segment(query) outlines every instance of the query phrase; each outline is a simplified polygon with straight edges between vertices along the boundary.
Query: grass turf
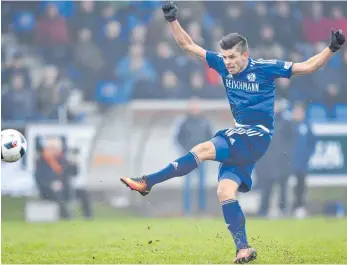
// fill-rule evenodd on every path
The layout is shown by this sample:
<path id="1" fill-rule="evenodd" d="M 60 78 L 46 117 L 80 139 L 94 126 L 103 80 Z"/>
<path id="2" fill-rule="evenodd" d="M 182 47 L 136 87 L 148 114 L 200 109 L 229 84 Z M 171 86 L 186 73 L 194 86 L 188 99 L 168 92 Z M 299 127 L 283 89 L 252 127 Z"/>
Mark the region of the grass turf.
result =
<path id="1" fill-rule="evenodd" d="M 64 222 L 53 224 L 29 224 L 21 222 L 2 222 L 2 263 L 54 263 L 65 264 L 72 263 L 76 264 L 95 263 L 163 263 L 179 264 L 196 263 L 205 264 L 209 263 L 230 264 L 235 255 L 235 251 L 232 239 L 222 219 L 163 219 L 122 218 L 111 220 L 98 220 L 86 221 L 80 220 Z M 297 263 L 347 263 L 347 219 L 340 220 L 332 219 L 314 219 L 298 221 L 294 220 L 265 220 L 247 219 L 247 231 L 250 244 L 258 250 L 258 258 L 254 263 Z"/>

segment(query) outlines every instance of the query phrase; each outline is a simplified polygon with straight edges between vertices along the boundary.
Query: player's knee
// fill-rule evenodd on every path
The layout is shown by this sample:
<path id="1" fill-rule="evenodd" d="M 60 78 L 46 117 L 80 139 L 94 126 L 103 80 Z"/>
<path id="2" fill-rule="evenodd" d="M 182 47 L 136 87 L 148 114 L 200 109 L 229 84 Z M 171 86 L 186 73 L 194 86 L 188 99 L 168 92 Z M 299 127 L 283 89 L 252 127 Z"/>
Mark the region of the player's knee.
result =
<path id="1" fill-rule="evenodd" d="M 224 179 L 219 183 L 217 191 L 217 194 L 220 202 L 232 199 L 236 199 L 237 189 L 238 189 L 238 185 L 235 181 L 227 179 Z"/>
<path id="2" fill-rule="evenodd" d="M 209 141 L 196 145 L 197 146 L 193 147 L 191 151 L 195 153 L 198 157 L 200 161 L 201 162 L 207 160 L 211 160 L 215 159 L 216 152 L 213 143 Z"/>

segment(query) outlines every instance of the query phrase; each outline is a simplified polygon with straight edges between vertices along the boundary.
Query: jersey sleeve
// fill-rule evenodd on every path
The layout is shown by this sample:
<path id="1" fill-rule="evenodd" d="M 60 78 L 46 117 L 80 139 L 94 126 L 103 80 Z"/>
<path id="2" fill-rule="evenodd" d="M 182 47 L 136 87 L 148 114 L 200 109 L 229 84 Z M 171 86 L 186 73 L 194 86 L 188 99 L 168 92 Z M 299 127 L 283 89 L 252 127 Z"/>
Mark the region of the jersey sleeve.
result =
<path id="1" fill-rule="evenodd" d="M 222 55 L 216 52 L 208 51 L 206 51 L 206 60 L 208 64 L 209 67 L 214 69 L 219 73 L 221 73 L 225 68 L 225 67 Z"/>
<path id="2" fill-rule="evenodd" d="M 274 79 L 279 78 L 291 78 L 292 74 L 292 70 L 293 64 L 292 62 L 277 60 L 276 59 L 275 63 L 269 64 L 267 68 L 267 74 L 271 75 Z"/>

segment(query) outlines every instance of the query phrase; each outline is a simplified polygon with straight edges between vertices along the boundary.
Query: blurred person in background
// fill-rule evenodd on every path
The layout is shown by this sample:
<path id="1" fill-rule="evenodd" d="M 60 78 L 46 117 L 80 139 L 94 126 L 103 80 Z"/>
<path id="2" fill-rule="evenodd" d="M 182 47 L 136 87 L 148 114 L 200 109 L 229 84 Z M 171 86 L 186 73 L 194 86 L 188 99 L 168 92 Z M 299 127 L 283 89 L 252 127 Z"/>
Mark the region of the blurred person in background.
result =
<path id="1" fill-rule="evenodd" d="M 32 81 L 29 72 L 29 70 L 26 64 L 25 60 L 25 56 L 22 52 L 18 51 L 16 52 L 15 52 L 11 59 L 9 61 L 2 64 L 2 81 L 1 79 L 2 84 L 8 84 L 10 81 L 13 75 L 18 74 L 22 75 L 24 77 L 24 81 L 27 86 L 31 86 L 32 85 Z"/>
<path id="2" fill-rule="evenodd" d="M 152 64 L 145 55 L 144 48 L 141 44 L 134 44 L 129 47 L 128 55 L 127 55 L 120 59 L 114 70 L 115 74 L 121 83 L 125 86 L 130 87 L 129 90 L 132 91 L 135 89 L 138 90 L 147 90 L 144 94 L 152 93 L 155 88 L 155 84 L 157 80 L 158 76 Z M 139 91 L 136 91 L 136 94 L 139 94 Z M 135 88 L 135 83 L 137 85 Z"/>
<path id="3" fill-rule="evenodd" d="M 6 120 L 25 121 L 34 118 L 35 114 L 36 95 L 29 85 L 30 84 L 25 83 L 25 77 L 19 73 L 15 73 L 11 78 L 10 84 L 7 91 L 2 95 L 2 106 L 1 104 L 2 112 L 2 120 Z"/>
<path id="4" fill-rule="evenodd" d="M 345 89 L 341 89 L 341 93 L 343 94 L 343 97 L 345 103 L 347 100 L 347 89 L 344 88 L 347 88 L 347 78 L 343 78 L 341 83 L 340 86 Z M 345 47 L 343 54 L 343 64 L 341 68 L 341 76 L 343 73 L 347 73 L 347 50 Z"/>
<path id="5" fill-rule="evenodd" d="M 279 79 L 276 84 L 277 85 L 277 89 L 276 94 L 277 95 L 282 98 L 289 99 L 289 95 L 291 91 L 291 86 L 292 80 L 290 79 Z"/>
<path id="6" fill-rule="evenodd" d="M 223 11 L 224 15 L 224 19 L 222 21 L 224 29 L 228 29 L 231 24 L 233 28 L 238 29 L 238 32 L 241 32 L 245 34 L 248 33 L 249 24 L 247 22 L 247 17 L 244 13 L 244 3 L 234 1 L 236 2 L 228 2 L 228 4 L 224 10 Z M 187 33 L 191 36 L 189 32 Z M 194 39 L 193 35 L 192 38 Z"/>
<path id="7" fill-rule="evenodd" d="M 306 106 L 303 102 L 299 102 L 299 101 L 294 103 L 292 111 L 293 128 L 292 129 L 293 135 L 292 154 L 291 152 L 292 158 L 292 171 L 297 180 L 295 189 L 294 194 L 293 212 L 294 216 L 298 218 L 302 218 L 306 216 L 307 212 L 305 208 L 305 195 L 307 187 L 306 180 L 307 174 L 308 176 L 309 162 L 310 158 L 313 154 L 315 149 L 316 139 L 312 131 L 311 125 L 307 118 L 306 113 Z"/>
<path id="8" fill-rule="evenodd" d="M 66 219 L 70 219 L 71 215 L 68 208 L 68 202 L 66 201 L 65 190 L 69 190 L 71 187 L 66 187 L 69 183 L 64 173 L 67 168 L 67 162 L 64 156 L 62 140 L 58 137 L 52 137 L 44 140 L 37 138 L 37 154 L 35 170 L 34 174 L 35 176 L 37 187 L 39 191 L 41 199 L 54 201 L 59 204 L 61 218 Z"/>
<path id="9" fill-rule="evenodd" d="M 259 215 L 265 217 L 284 217 L 287 213 L 287 183 L 288 179 L 291 174 L 291 170 L 292 168 L 290 164 L 291 158 L 291 149 L 293 141 L 292 133 L 291 129 L 292 125 L 291 121 L 286 114 L 288 110 L 287 105 L 288 105 L 288 101 L 282 98 L 277 98 L 275 101 L 275 110 L 276 130 L 273 136 L 271 143 L 267 152 L 259 161 L 256 166 L 256 171 L 261 191 L 261 198 L 259 210 Z M 278 184 L 280 193 L 278 204 L 279 212 L 277 216 L 269 216 L 270 200 L 273 193 L 274 184 Z"/>
<path id="10" fill-rule="evenodd" d="M 117 14 L 115 4 L 110 1 L 106 1 L 100 2 L 97 1 L 97 4 L 101 5 L 100 10 L 100 15 L 97 16 L 98 23 L 97 24 L 97 28 L 93 32 L 96 37 L 100 31 L 101 33 L 103 28 L 110 22 L 115 20 L 119 21 L 122 25 L 123 31 L 122 29 L 122 33 L 126 33 L 126 35 L 130 34 L 127 31 L 127 25 L 125 22 L 125 18 L 120 15 L 122 14 Z"/>
<path id="11" fill-rule="evenodd" d="M 300 33 L 300 26 L 297 19 L 294 18 L 295 12 L 292 12 L 291 9 L 290 2 L 280 1 L 275 2 L 275 14 L 272 20 L 276 34 L 276 40 L 283 45 L 285 49 L 290 49 L 294 48 Z M 289 35 L 292 38 L 288 38 Z"/>
<path id="12" fill-rule="evenodd" d="M 78 32 L 83 28 L 87 28 L 93 32 L 97 30 L 98 20 L 98 15 L 97 11 L 96 2 L 92 0 L 90 0 L 86 1 L 74 2 L 74 5 L 78 3 L 78 7 L 75 8 L 77 9 L 76 14 L 71 19 L 69 23 L 70 28 L 71 36 L 75 42 L 77 40 Z"/>
<path id="13" fill-rule="evenodd" d="M 326 34 L 330 29 L 332 25 L 330 23 L 328 18 L 324 15 L 323 2 L 313 1 L 315 2 L 309 2 L 307 7 L 307 11 L 308 15 L 303 17 L 302 30 L 304 39 L 312 44 L 316 43 L 316 42 L 326 40 Z M 334 25 L 334 28 L 338 26 L 339 25 Z"/>
<path id="14" fill-rule="evenodd" d="M 78 148 L 71 148 L 65 147 L 64 154 L 67 163 L 65 164 L 67 165 L 64 169 L 65 174 L 64 183 L 64 200 L 69 201 L 79 200 L 83 216 L 87 219 L 91 219 L 93 217 L 92 206 L 89 192 L 86 187 L 84 181 L 84 176 L 79 177 L 80 173 L 79 152 Z"/>
<path id="15" fill-rule="evenodd" d="M 227 34 L 220 41 L 220 53 L 206 50 L 195 43 L 183 28 L 177 20 L 177 7 L 172 1 L 164 4 L 162 8 L 165 18 L 169 23 L 173 35 L 178 45 L 188 54 L 200 59 L 218 72 L 223 79 L 232 113 L 234 117 L 236 126 L 228 129 L 220 130 L 211 140 L 198 144 L 183 156 L 178 158 L 159 171 L 139 177 L 121 177 L 121 181 L 132 190 L 139 192 L 143 196 L 148 195 L 153 187 L 172 178 L 186 175 L 195 169 L 204 161 L 217 161 L 221 163 L 218 178 L 218 197 L 221 204 L 224 217 L 227 227 L 233 238 L 236 249 L 236 257 L 232 263 L 243 263 L 253 261 L 257 256 L 257 251 L 248 244 L 246 232 L 246 222 L 244 214 L 237 199 L 238 192 L 247 192 L 251 190 L 252 184 L 251 174 L 256 163 L 266 152 L 271 140 L 274 129 L 274 113 L 273 104 L 275 97 L 275 86 L 274 81 L 278 78 L 290 78 L 294 75 L 303 75 L 313 73 L 329 61 L 332 56 L 341 48 L 345 41 L 345 36 L 341 30 L 330 32 L 331 41 L 329 46 L 319 53 L 303 62 L 291 62 L 275 59 L 271 60 L 255 59 L 250 57 L 247 39 L 240 34 L 235 32 Z"/>
<path id="16" fill-rule="evenodd" d="M 68 148 L 63 137 L 51 136 L 44 139 L 37 139 L 37 150 L 38 152 L 36 160 L 35 175 L 36 182 L 41 198 L 45 200 L 51 200 L 57 202 L 60 207 L 61 218 L 67 219 L 71 219 L 72 215 L 69 210 L 68 204 L 75 199 L 79 199 L 81 203 L 81 207 L 84 217 L 88 219 L 92 218 L 92 213 L 91 204 L 88 191 L 82 185 L 76 186 L 74 179 L 79 173 L 78 150 Z"/>
<path id="17" fill-rule="evenodd" d="M 195 71 L 190 74 L 188 82 L 189 82 L 189 87 L 191 90 L 191 96 L 198 96 L 201 98 L 212 98 L 215 96 L 219 97 L 221 95 L 219 94 L 211 93 L 211 88 L 205 85 L 205 79 L 202 71 Z"/>
<path id="18" fill-rule="evenodd" d="M 37 42 L 41 48 L 44 58 L 50 63 L 64 65 L 69 55 L 69 45 L 70 41 L 68 29 L 66 19 L 60 15 L 57 6 L 54 4 L 47 4 L 43 17 L 38 20 L 36 31 L 37 31 L 36 38 Z"/>
<path id="19" fill-rule="evenodd" d="M 162 42 L 158 42 L 156 48 L 155 53 L 152 55 L 156 57 L 156 60 L 154 61 L 154 65 L 159 75 L 163 75 L 162 74 L 165 70 L 169 62 L 170 64 L 174 59 L 174 52 L 172 48 L 169 43 L 165 41 L 160 41 Z"/>
<path id="20" fill-rule="evenodd" d="M 279 43 L 275 32 L 274 27 L 269 24 L 267 25 L 263 25 L 260 29 L 260 40 L 258 40 L 259 44 L 256 49 L 255 48 L 257 54 L 260 55 L 261 54 L 264 59 L 268 59 L 276 57 L 280 57 L 281 59 L 284 55 L 284 51 L 283 48 Z"/>
<path id="21" fill-rule="evenodd" d="M 78 33 L 78 40 L 75 45 L 74 56 L 74 64 L 78 71 L 82 73 L 82 77 L 79 86 L 83 89 L 85 98 L 88 100 L 92 100 L 94 98 L 95 94 L 96 83 L 99 81 L 105 62 L 101 51 L 97 45 L 95 44 L 91 30 L 87 28 L 82 28 Z"/>
<path id="22" fill-rule="evenodd" d="M 122 25 L 116 19 L 107 23 L 104 28 L 104 36 L 99 43 L 103 55 L 103 59 L 105 63 L 103 69 L 103 78 L 108 79 L 115 79 L 113 70 L 117 64 L 117 60 L 123 56 L 126 51 L 126 46 L 124 42 L 120 37 L 122 29 Z"/>
<path id="23" fill-rule="evenodd" d="M 312 89 L 313 84 L 312 83 L 312 79 L 314 79 L 313 77 L 316 73 L 311 74 L 313 75 L 307 75 L 292 79 L 290 85 L 290 89 L 286 89 L 287 93 L 284 94 L 288 95 L 291 102 L 293 101 L 300 100 L 304 101 L 313 100 L 317 94 L 318 94 L 316 90 Z M 295 50 L 289 54 L 289 60 L 292 61 L 300 61 L 304 60 L 304 58 L 303 53 L 296 50 Z"/>
<path id="24" fill-rule="evenodd" d="M 184 117 L 180 121 L 176 127 L 177 133 L 175 139 L 179 146 L 183 154 L 189 152 L 189 150 L 197 144 L 208 140 L 213 136 L 210 122 L 203 114 L 200 107 L 201 104 L 199 98 L 193 97 L 188 101 L 188 110 Z M 206 165 L 203 164 L 190 174 L 188 174 L 184 180 L 183 197 L 183 207 L 185 215 L 191 215 L 191 186 L 193 174 L 197 174 L 198 180 L 198 207 L 199 213 L 205 213 L 207 200 L 206 193 Z"/>
<path id="25" fill-rule="evenodd" d="M 316 72 L 311 75 L 311 84 L 315 87 L 314 92 L 311 92 L 310 99 L 320 103 L 326 93 L 327 88 L 330 84 L 341 83 L 343 76 L 340 72 L 341 65 L 342 61 L 339 53 L 338 56 L 336 56 L 328 63 Z M 327 45 L 325 42 L 318 42 L 314 45 L 315 51 L 318 51 Z M 334 63 L 338 65 L 336 67 Z"/>
<path id="26" fill-rule="evenodd" d="M 196 40 L 197 44 L 202 45 L 204 45 L 205 41 L 203 37 L 203 30 L 200 24 L 195 21 L 191 22 L 187 25 L 187 32 L 192 38 Z"/>
<path id="27" fill-rule="evenodd" d="M 336 114 L 335 109 L 336 104 L 343 103 L 345 99 L 344 99 L 342 94 L 340 91 L 340 89 L 339 84 L 335 83 L 330 83 L 332 84 L 328 84 L 325 91 L 324 90 L 323 99 L 323 103 L 326 107 L 327 113 L 329 119 L 334 119 L 336 118 Z"/>
<path id="28" fill-rule="evenodd" d="M 138 44 L 145 45 L 147 40 L 148 30 L 146 26 L 140 24 L 136 26 L 132 29 L 130 36 L 130 44 Z"/>
<path id="29" fill-rule="evenodd" d="M 258 42 L 261 37 L 261 30 L 262 25 L 268 25 L 272 23 L 271 19 L 272 17 L 270 13 L 268 4 L 269 2 L 260 1 L 256 1 L 255 3 L 254 1 L 254 7 L 249 10 L 246 14 L 250 17 L 252 17 L 253 24 L 252 25 L 249 29 L 249 36 L 248 40 L 251 46 L 251 43 Z"/>
<path id="30" fill-rule="evenodd" d="M 161 84 L 162 90 L 160 94 L 162 99 L 163 98 L 175 98 L 177 99 L 186 97 L 189 94 L 187 90 L 185 85 L 179 79 L 177 75 L 174 71 L 170 70 L 167 70 L 163 72 L 161 80 Z"/>
<path id="31" fill-rule="evenodd" d="M 347 17 L 344 13 L 343 9 L 341 5 L 334 5 L 331 10 L 330 26 L 334 28 L 340 28 L 345 32 L 347 32 Z"/>
<path id="32" fill-rule="evenodd" d="M 41 118 L 46 119 L 58 119 L 58 107 L 65 103 L 68 97 L 70 92 L 69 87 L 64 84 L 61 79 L 59 71 L 57 67 L 52 65 L 47 65 L 44 69 L 43 75 L 41 80 L 37 89 L 37 108 L 40 114 Z"/>

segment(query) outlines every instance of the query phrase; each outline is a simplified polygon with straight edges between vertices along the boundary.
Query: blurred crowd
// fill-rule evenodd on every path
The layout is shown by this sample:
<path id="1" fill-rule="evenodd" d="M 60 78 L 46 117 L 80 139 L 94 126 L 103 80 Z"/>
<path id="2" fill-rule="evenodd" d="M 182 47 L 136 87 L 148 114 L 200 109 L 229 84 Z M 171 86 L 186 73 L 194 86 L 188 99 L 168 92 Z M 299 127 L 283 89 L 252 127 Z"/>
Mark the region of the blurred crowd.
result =
<path id="1" fill-rule="evenodd" d="M 131 2 L 58 1 L 20 2 L 2 2 L 2 120 L 31 120 L 56 119 L 62 109 L 66 111 L 68 119 L 79 120 L 82 114 L 75 108 L 77 102 L 94 102 L 100 105 L 107 105 L 127 102 L 132 99 L 182 99 L 194 96 L 211 99 L 222 99 L 225 94 L 220 78 L 216 72 L 200 62 L 184 53 L 175 42 L 162 13 L 160 1 Z M 251 54 L 255 58 L 290 60 L 295 62 L 302 61 L 319 52 L 330 43 L 330 28 L 340 28 L 347 33 L 347 2 L 302 2 L 298 1 L 258 2 L 226 2 L 206 1 L 204 2 L 179 2 L 179 21 L 196 43 L 207 49 L 218 50 L 218 42 L 223 35 L 235 31 L 240 32 L 248 38 Z M 347 114 L 347 79 L 343 77 L 347 70 L 347 49 L 343 47 L 326 66 L 312 75 L 278 80 L 277 89 L 277 96 L 286 99 L 290 102 L 300 100 L 315 105 L 313 116 L 317 118 L 335 119 L 341 113 Z"/>

